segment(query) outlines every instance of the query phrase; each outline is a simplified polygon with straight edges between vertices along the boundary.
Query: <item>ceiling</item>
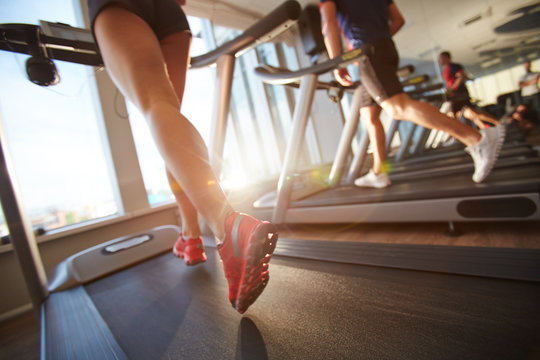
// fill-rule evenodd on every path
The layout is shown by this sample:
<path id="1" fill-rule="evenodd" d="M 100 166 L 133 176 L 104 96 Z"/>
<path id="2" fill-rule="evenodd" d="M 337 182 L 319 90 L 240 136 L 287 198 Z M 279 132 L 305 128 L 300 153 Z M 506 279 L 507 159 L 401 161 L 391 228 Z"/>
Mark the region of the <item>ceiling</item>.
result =
<path id="1" fill-rule="evenodd" d="M 403 59 L 433 61 L 433 54 L 437 54 L 444 49 L 451 52 L 454 60 L 463 64 L 473 75 L 477 76 L 495 71 L 524 61 L 527 56 L 534 58 L 540 57 L 540 18 L 536 22 L 536 28 L 508 33 L 497 33 L 495 29 L 517 17 L 524 19 L 521 12 L 515 15 L 509 15 L 515 10 L 533 4 L 537 5 L 529 9 L 527 17 L 540 15 L 540 1 L 510 0 L 454 0 L 450 1 L 438 0 L 395 0 L 406 19 L 406 26 L 394 37 Z"/>
<path id="2" fill-rule="evenodd" d="M 394 38 L 399 50 L 403 65 L 409 63 L 416 65 L 417 69 L 425 69 L 427 73 L 438 71 L 434 63 L 438 53 L 444 49 L 451 52 L 455 61 L 463 64 L 472 75 L 477 77 L 489 73 L 523 62 L 525 58 L 534 59 L 540 57 L 540 0 L 396 0 L 394 1 L 405 17 L 406 24 Z M 204 3 L 213 7 L 224 6 L 244 11 L 248 14 L 266 14 L 282 3 L 282 0 L 198 0 L 199 4 Z M 521 28 L 526 24 L 527 30 L 496 34 L 495 29 L 507 30 L 517 24 Z M 311 0 L 298 0 L 302 6 L 318 2 Z M 520 19 L 505 27 L 500 26 L 516 18 Z M 194 4 L 196 0 L 188 0 L 188 5 Z M 511 15 L 515 10 L 520 8 L 524 9 Z"/>

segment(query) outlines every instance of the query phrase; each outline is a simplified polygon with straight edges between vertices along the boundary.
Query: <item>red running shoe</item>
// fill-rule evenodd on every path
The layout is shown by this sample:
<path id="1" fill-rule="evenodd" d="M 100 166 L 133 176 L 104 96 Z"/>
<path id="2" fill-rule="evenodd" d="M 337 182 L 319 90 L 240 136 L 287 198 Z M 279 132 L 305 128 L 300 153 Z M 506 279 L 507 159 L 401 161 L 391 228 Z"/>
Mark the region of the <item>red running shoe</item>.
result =
<path id="1" fill-rule="evenodd" d="M 225 226 L 226 233 L 224 242 L 217 246 L 223 263 L 225 275 L 229 286 L 229 299 L 234 308 L 240 313 L 244 313 L 263 291 L 269 280 L 268 263 L 275 248 L 278 235 L 276 227 L 267 221 L 261 221 L 242 213 L 236 212 L 226 219 Z"/>
<path id="2" fill-rule="evenodd" d="M 185 260 L 185 263 L 189 266 L 198 264 L 206 261 L 207 258 L 204 249 L 203 242 L 201 237 L 195 238 L 191 238 L 186 241 L 183 237 L 181 233 L 172 249 L 174 254 L 174 255 Z"/>

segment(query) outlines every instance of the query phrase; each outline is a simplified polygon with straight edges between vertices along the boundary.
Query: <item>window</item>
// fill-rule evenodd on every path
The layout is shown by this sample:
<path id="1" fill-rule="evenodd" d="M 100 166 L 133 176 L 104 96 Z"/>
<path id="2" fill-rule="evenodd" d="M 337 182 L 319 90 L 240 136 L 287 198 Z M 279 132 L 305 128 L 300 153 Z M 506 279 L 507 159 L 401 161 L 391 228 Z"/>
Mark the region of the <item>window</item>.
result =
<path id="1" fill-rule="evenodd" d="M 140 112 L 132 103 L 128 102 L 127 105 L 131 127 L 135 143 L 137 154 L 146 190 L 149 204 L 154 205 L 175 199 L 169 187 L 166 175 L 165 166 L 164 162 L 159 153 L 147 126 L 145 120 Z"/>
<path id="2" fill-rule="evenodd" d="M 62 81 L 57 85 L 46 88 L 37 86 L 26 79 L 24 65 L 28 55 L 0 51 L 0 114 L 14 168 L 15 177 L 20 189 L 23 205 L 34 227 L 42 227 L 48 230 L 84 221 L 114 214 L 118 211 L 114 183 L 110 174 L 108 160 L 95 110 L 93 68 L 71 63 L 55 61 Z M 53 0 L 45 2 L 37 2 L 30 0 L 11 1 L 3 1 L 0 7 L 0 23 L 18 23 L 37 24 L 40 19 L 71 24 L 77 27 L 72 0 Z"/>
<path id="3" fill-rule="evenodd" d="M 284 86 L 265 85 L 258 79 L 253 70 L 261 62 L 276 66 L 281 66 L 275 45 L 267 42 L 247 52 L 237 59 L 233 84 L 230 119 L 225 148 L 224 158 L 223 187 L 240 187 L 248 183 L 264 180 L 278 175 L 281 169 L 281 163 L 286 147 L 286 143 L 291 126 L 291 106 L 295 105 L 290 103 Z"/>
<path id="4" fill-rule="evenodd" d="M 492 103 L 496 103 L 499 95 L 519 90 L 519 84 L 520 78 L 524 75 L 525 71 L 523 65 L 521 64 L 494 73 L 492 74 L 481 77 L 467 83 L 467 85 L 472 97 L 479 100 L 482 105 L 486 105 Z M 536 72 L 540 66 L 540 60 L 536 60 L 531 63 L 531 69 Z"/>
<path id="5" fill-rule="evenodd" d="M 273 129 L 276 136 L 277 148 L 280 159 L 284 158 L 287 141 L 290 135 L 292 116 L 291 110 L 294 106 L 294 102 L 293 91 L 289 89 L 289 93 L 287 93 L 287 87 L 282 85 L 271 85 L 265 84 L 264 87 L 270 102 L 270 109 Z M 280 63 L 277 50 L 281 50 L 273 44 L 263 44 L 257 49 L 260 57 L 260 62 L 269 65 L 279 67 Z M 292 64 L 287 63 L 287 68 L 294 69 L 299 67 L 297 61 Z M 284 46 L 280 48 L 286 50 L 288 46 Z M 289 51 L 285 51 L 284 54 L 289 54 Z M 297 60 L 291 56 L 292 60 Z M 280 172 L 278 167 L 276 172 Z"/>
<path id="6" fill-rule="evenodd" d="M 7 226 L 3 212 L 1 206 L 0 208 L 0 237 L 4 237 L 4 236 L 8 235 L 9 231 L 8 232 Z"/>
<path id="7" fill-rule="evenodd" d="M 274 176 L 279 173 L 287 139 L 291 124 L 291 107 L 294 101 L 292 94 L 288 97 L 284 86 L 265 86 L 256 77 L 253 70 L 261 60 L 280 67 L 278 51 L 284 53 L 283 57 L 297 67 L 294 51 L 288 48 L 280 49 L 281 45 L 263 44 L 236 59 L 229 118 L 223 157 L 223 173 L 221 179 L 224 188 L 238 187 Z M 154 204 L 173 199 L 166 180 L 164 164 L 152 140 L 144 120 L 135 107 L 128 104 L 130 119 L 142 172 L 150 203 Z M 210 129 L 213 99 L 208 98 L 214 94 L 215 68 L 188 70 L 182 108 L 182 112 L 196 127 L 208 145 L 210 138 Z M 213 43 L 222 44 L 241 33 L 237 30 L 211 25 L 208 20 L 188 17 L 193 35 L 191 55 L 195 56 L 211 50 Z"/>

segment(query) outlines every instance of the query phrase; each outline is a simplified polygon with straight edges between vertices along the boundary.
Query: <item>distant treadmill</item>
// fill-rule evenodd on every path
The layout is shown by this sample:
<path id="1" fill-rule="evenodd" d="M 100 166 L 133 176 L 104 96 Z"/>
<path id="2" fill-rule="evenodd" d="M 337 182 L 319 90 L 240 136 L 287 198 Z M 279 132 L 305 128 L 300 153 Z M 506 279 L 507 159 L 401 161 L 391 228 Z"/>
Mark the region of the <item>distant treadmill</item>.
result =
<path id="1" fill-rule="evenodd" d="M 534 158 L 517 166 L 514 161 L 507 162 L 504 167 L 497 165 L 485 183 L 477 184 L 472 181 L 472 170 L 468 173 L 443 172 L 439 174 L 430 173 L 428 177 L 398 181 L 390 187 L 383 189 L 366 189 L 355 187 L 349 178 L 343 181 L 342 176 L 345 171 L 352 141 L 357 129 L 359 104 L 358 94 L 354 95 L 349 116 L 346 121 L 329 179 L 326 184 L 321 184 L 320 178 L 310 178 L 309 172 L 299 177 L 298 156 L 311 110 L 314 94 L 318 85 L 318 76 L 348 63 L 352 53 L 344 53 L 341 58 L 334 59 L 294 71 L 272 68 L 266 65 L 259 66 L 255 72 L 268 84 L 282 84 L 299 83 L 300 90 L 293 118 L 292 129 L 277 189 L 255 201 L 253 205 L 253 212 L 261 217 L 271 218 L 275 223 L 348 223 L 373 222 L 480 221 L 525 220 L 540 220 L 540 163 Z M 365 57 L 367 49 L 359 49 Z M 367 151 L 366 141 L 361 151 Z"/>

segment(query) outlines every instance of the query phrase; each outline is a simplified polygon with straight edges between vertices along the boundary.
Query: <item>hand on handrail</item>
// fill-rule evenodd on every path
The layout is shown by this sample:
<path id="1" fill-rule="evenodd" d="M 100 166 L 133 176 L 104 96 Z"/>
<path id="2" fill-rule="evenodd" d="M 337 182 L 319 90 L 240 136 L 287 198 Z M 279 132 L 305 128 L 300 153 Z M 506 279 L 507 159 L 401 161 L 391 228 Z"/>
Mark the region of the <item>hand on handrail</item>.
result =
<path id="1" fill-rule="evenodd" d="M 347 87 L 351 86 L 354 84 L 350 75 L 346 67 L 342 67 L 344 68 L 339 68 L 334 70 L 334 75 L 336 79 L 342 86 Z"/>

